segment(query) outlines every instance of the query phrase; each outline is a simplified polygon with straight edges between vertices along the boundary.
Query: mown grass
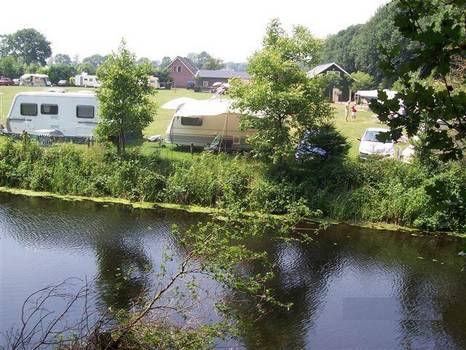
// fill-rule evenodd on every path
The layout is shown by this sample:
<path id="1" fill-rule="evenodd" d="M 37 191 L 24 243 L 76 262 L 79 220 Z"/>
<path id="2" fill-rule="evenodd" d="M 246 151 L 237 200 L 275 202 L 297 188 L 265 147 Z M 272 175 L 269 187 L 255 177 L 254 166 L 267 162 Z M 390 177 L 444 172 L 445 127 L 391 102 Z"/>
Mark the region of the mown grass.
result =
<path id="1" fill-rule="evenodd" d="M 15 95 L 20 92 L 37 91 L 44 91 L 50 88 L 14 86 L 0 86 L 0 98 L 3 98 L 3 103 L 2 110 L 0 113 L 0 123 L 4 125 Z M 197 93 L 191 90 L 183 89 L 172 89 L 170 90 L 157 90 L 154 98 L 160 107 L 167 102 L 178 97 L 190 97 L 196 99 L 206 99 L 212 97 L 212 94 L 208 93 Z M 164 134 L 167 126 L 175 110 L 167 110 L 159 108 L 153 122 L 145 129 L 144 133 L 145 135 Z M 92 90 L 79 87 L 67 87 L 66 89 L 73 92 L 87 90 L 94 91 Z"/>
<path id="2" fill-rule="evenodd" d="M 334 121 L 337 128 L 347 139 L 351 147 L 349 153 L 349 157 L 356 158 L 358 154 L 359 141 L 366 128 L 384 126 L 377 119 L 375 115 L 370 111 L 359 109 L 356 120 L 345 122 L 345 111 L 344 104 L 333 104 L 336 111 Z M 154 97 L 159 107 L 173 99 L 181 97 L 190 97 L 196 99 L 206 99 L 213 96 L 209 93 L 197 93 L 191 90 L 183 89 L 174 89 L 170 90 L 158 90 Z M 154 118 L 154 120 L 144 131 L 144 135 L 165 135 L 166 129 L 175 111 L 158 108 L 157 114 Z M 3 114 L 0 113 L 0 123 L 5 125 L 5 120 L 9 112 L 10 107 L 15 94 L 25 91 L 41 91 L 45 88 L 17 87 L 0 87 L 0 93 L 3 93 Z M 177 160 L 187 159 L 192 157 L 190 153 L 169 146 L 160 150 L 162 157 L 173 158 Z M 139 144 L 143 153 L 147 154 L 155 149 L 159 149 L 158 145 L 147 142 L 142 143 L 144 144 Z M 70 87 L 68 91 L 81 91 L 85 89 L 74 87 Z"/>
<path id="3" fill-rule="evenodd" d="M 334 122 L 337 129 L 346 137 L 348 142 L 350 145 L 349 156 L 354 158 L 358 156 L 359 142 L 358 138 L 361 138 L 366 129 L 372 127 L 382 127 L 385 125 L 380 122 L 372 111 L 369 111 L 358 108 L 357 116 L 355 120 L 345 121 L 345 104 L 334 104 L 336 111 Z"/>

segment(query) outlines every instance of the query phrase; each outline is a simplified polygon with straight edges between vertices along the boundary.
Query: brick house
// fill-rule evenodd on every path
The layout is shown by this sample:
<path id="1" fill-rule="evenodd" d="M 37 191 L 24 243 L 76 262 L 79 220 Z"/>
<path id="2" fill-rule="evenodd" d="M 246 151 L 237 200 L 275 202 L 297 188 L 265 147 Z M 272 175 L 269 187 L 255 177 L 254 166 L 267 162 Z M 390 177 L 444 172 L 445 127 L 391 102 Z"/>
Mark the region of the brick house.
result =
<path id="1" fill-rule="evenodd" d="M 198 71 L 197 67 L 193 63 L 191 60 L 185 57 L 178 56 L 169 64 L 168 68 L 170 72 L 170 76 L 173 80 L 173 86 L 179 88 L 186 88 L 189 81 L 195 81 L 195 77 Z"/>
<path id="2" fill-rule="evenodd" d="M 242 72 L 230 70 L 213 70 L 199 69 L 195 77 L 196 79 L 196 85 L 203 90 L 210 90 L 213 84 L 217 82 L 226 83 L 233 78 L 238 78 L 244 80 L 249 80 L 249 74 L 246 72 Z"/>

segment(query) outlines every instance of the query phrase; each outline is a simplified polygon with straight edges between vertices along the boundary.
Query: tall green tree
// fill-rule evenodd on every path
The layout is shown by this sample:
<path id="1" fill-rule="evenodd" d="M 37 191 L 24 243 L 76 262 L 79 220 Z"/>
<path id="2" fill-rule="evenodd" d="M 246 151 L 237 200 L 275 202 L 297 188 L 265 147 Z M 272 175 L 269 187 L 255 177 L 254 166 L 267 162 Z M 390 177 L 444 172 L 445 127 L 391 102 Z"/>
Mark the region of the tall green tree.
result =
<path id="1" fill-rule="evenodd" d="M 5 76 L 11 78 L 18 78 L 23 74 L 24 70 L 24 64 L 21 59 L 18 58 L 13 56 L 7 56 L 3 57 L 0 57 L 0 76 Z"/>
<path id="2" fill-rule="evenodd" d="M 189 53 L 187 56 L 194 64 L 197 68 L 202 69 L 206 69 L 215 70 L 224 68 L 225 66 L 222 59 L 213 57 L 208 53 L 205 51 L 203 51 L 199 53 Z"/>
<path id="3" fill-rule="evenodd" d="M 374 102 L 372 108 L 379 114 L 379 118 L 390 126 L 392 137 L 398 138 L 405 129 L 409 136 L 420 134 L 424 151 L 440 154 L 442 160 L 463 159 L 466 151 L 466 80 L 464 64 L 466 55 L 466 0 L 397 0 L 394 22 L 401 34 L 407 39 L 416 43 L 416 49 L 410 51 L 410 60 L 402 59 L 408 49 L 401 45 L 385 49 L 385 57 L 382 67 L 388 76 L 400 78 L 398 83 L 402 90 L 391 101 L 383 94 L 380 102 Z M 403 101 L 405 112 L 402 116 L 393 116 L 393 112 L 399 110 L 399 100 Z"/>
<path id="4" fill-rule="evenodd" d="M 326 39 L 322 54 L 322 63 L 336 62 L 346 70 L 350 72 L 356 71 L 357 69 L 354 57 L 354 51 L 356 50 L 353 46 L 353 40 L 359 33 L 363 25 L 360 24 L 351 26 Z"/>
<path id="5" fill-rule="evenodd" d="M 364 24 L 351 26 L 335 35 L 329 37 L 326 41 L 322 54 L 322 63 L 335 62 L 350 72 L 360 71 L 367 73 L 374 77 L 376 84 L 385 87 L 390 87 L 396 78 L 387 78 L 380 67 L 380 64 L 383 58 L 383 53 L 380 49 L 381 44 L 388 48 L 392 48 L 398 45 L 402 46 L 408 49 L 413 45 L 412 41 L 402 35 L 394 23 L 394 18 L 396 11 L 396 1 L 393 1 L 388 4 L 379 8 L 372 18 Z M 407 60 L 409 57 L 410 50 L 401 52 L 400 59 Z"/>
<path id="6" fill-rule="evenodd" d="M 231 96 L 237 100 L 236 105 L 243 113 L 251 115 L 243 120 L 243 127 L 258 129 L 256 133 L 248 140 L 258 155 L 274 161 L 280 161 L 290 156 L 294 151 L 299 141 L 306 130 L 318 128 L 332 117 L 332 109 L 322 94 L 323 82 L 320 78 L 309 79 L 303 67 L 314 65 L 318 60 L 318 53 L 321 48 L 321 41 L 313 38 L 307 28 L 300 26 L 294 27 L 292 34 L 287 34 L 282 27 L 278 19 L 273 19 L 268 26 L 263 41 L 263 47 L 252 56 L 248 63 L 248 71 L 250 75 L 250 83 L 244 83 L 238 80 L 234 81 L 231 91 Z M 253 117 L 257 115 L 262 117 Z"/>
<path id="7" fill-rule="evenodd" d="M 52 84 L 56 84 L 61 80 L 65 80 L 68 82 L 70 78 L 76 74 L 76 70 L 74 66 L 65 64 L 53 64 L 48 67 L 47 72 L 47 73 Z"/>
<path id="8" fill-rule="evenodd" d="M 225 67 L 225 65 L 222 60 L 218 58 L 211 57 L 203 64 L 202 68 L 205 69 L 213 70 L 217 70 L 221 69 Z"/>
<path id="9" fill-rule="evenodd" d="M 152 66 L 145 63 L 137 65 L 135 55 L 126 48 L 123 40 L 117 52 L 108 57 L 105 61 L 99 68 L 97 72 L 98 77 L 102 86 L 98 89 L 97 94 L 100 104 L 100 116 L 101 120 L 97 127 L 97 135 L 104 140 L 111 139 L 117 146 L 118 152 L 121 156 L 125 152 L 126 136 L 129 134 L 142 134 L 142 130 L 151 123 L 156 112 L 156 105 L 151 97 L 156 91 L 149 85 L 148 77 L 152 72 Z"/>
<path id="10" fill-rule="evenodd" d="M 94 55 L 87 57 L 82 60 L 82 63 L 92 65 L 95 69 L 96 70 L 104 62 L 107 57 L 99 54 L 94 54 Z"/>
<path id="11" fill-rule="evenodd" d="M 48 42 L 45 36 L 36 30 L 31 28 L 18 30 L 14 33 L 5 35 L 2 37 L 0 51 L 4 55 L 10 55 L 22 58 L 26 64 L 36 63 L 41 65 L 45 65 L 46 59 L 50 57 L 52 53 L 49 40 Z"/>
<path id="12" fill-rule="evenodd" d="M 372 89 L 376 87 L 375 79 L 369 74 L 364 72 L 358 71 L 350 74 L 353 79 L 353 81 L 351 85 L 352 91 L 354 92 L 365 89 L 367 90 Z"/>
<path id="13" fill-rule="evenodd" d="M 76 67 L 77 72 L 80 73 L 87 73 L 91 75 L 95 75 L 97 71 L 97 69 L 95 66 L 88 62 L 80 62 Z"/>
<path id="14" fill-rule="evenodd" d="M 65 54 L 56 54 L 53 58 L 53 63 L 56 64 L 72 65 L 72 61 L 69 55 Z"/>
<path id="15" fill-rule="evenodd" d="M 166 56 L 164 56 L 161 61 L 160 66 L 160 68 L 167 68 L 172 61 L 172 59 L 170 57 Z"/>

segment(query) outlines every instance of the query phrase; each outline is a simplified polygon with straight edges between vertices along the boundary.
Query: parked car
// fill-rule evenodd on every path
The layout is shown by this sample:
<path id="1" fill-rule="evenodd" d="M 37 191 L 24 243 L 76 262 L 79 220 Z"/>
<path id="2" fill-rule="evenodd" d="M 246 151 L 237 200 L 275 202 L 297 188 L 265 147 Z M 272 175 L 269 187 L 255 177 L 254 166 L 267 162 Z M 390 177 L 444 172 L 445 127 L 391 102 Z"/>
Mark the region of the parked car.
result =
<path id="1" fill-rule="evenodd" d="M 312 137 L 316 135 L 316 131 L 306 131 L 301 141 L 297 148 L 295 155 L 295 159 L 298 161 L 303 161 L 311 159 L 323 159 L 328 157 L 328 151 L 318 146 L 311 141 Z"/>
<path id="2" fill-rule="evenodd" d="M 57 84 L 59 86 L 67 86 L 68 84 L 67 80 L 59 80 Z"/>
<path id="3" fill-rule="evenodd" d="M 12 81 L 10 78 L 4 77 L 0 77 L 0 86 L 9 86 L 14 85 L 13 79 Z"/>
<path id="4" fill-rule="evenodd" d="M 186 87 L 186 89 L 194 89 L 196 85 L 194 81 L 188 81 Z"/>
<path id="5" fill-rule="evenodd" d="M 394 141 L 386 137 L 386 133 L 391 130 L 384 128 L 369 128 L 365 130 L 365 132 L 360 140 L 359 153 L 360 158 L 366 159 L 372 156 L 379 157 L 394 157 L 395 153 Z"/>

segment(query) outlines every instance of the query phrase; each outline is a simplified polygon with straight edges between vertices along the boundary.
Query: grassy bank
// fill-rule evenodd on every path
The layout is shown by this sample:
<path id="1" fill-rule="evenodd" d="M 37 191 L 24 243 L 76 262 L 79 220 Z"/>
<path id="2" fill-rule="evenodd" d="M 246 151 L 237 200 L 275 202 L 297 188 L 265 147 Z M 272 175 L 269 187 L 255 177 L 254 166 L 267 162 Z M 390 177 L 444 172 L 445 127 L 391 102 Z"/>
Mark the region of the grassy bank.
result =
<path id="1" fill-rule="evenodd" d="M 125 205 L 137 209 L 146 209 L 153 210 L 161 209 L 178 210 L 194 214 L 211 214 L 219 212 L 218 208 L 206 207 L 195 205 L 185 205 L 170 203 L 136 202 L 125 199 L 106 197 L 91 197 L 72 195 L 63 195 L 50 192 L 38 191 L 4 187 L 0 187 L 0 193 L 4 193 L 19 196 L 56 199 L 65 201 L 78 202 L 87 201 L 105 205 L 110 204 Z M 419 232 L 418 229 L 411 228 L 394 224 L 382 223 L 360 222 L 341 222 L 334 220 L 328 219 L 308 218 L 309 222 L 317 224 L 328 224 L 333 225 L 344 224 L 377 230 L 415 232 Z M 455 236 L 466 237 L 466 234 L 455 234 Z"/>
<path id="2" fill-rule="evenodd" d="M 149 207 L 154 203 L 169 203 L 179 206 L 193 206 L 209 208 L 234 208 L 238 210 L 282 214 L 298 210 L 308 217 L 332 219 L 336 221 L 386 223 L 428 230 L 466 232 L 466 170 L 459 164 L 449 164 L 433 169 L 391 161 L 375 161 L 361 162 L 353 160 L 314 162 L 299 165 L 295 163 L 268 166 L 252 158 L 245 156 L 198 154 L 177 159 L 167 157 L 165 149 L 155 149 L 144 152 L 134 149 L 123 158 L 119 158 L 112 150 L 98 146 L 91 148 L 66 144 L 43 149 L 33 142 L 7 140 L 0 144 L 0 186 L 71 196 L 100 198 L 104 201 L 110 198 L 127 203 L 142 202 L 141 206 Z"/>

